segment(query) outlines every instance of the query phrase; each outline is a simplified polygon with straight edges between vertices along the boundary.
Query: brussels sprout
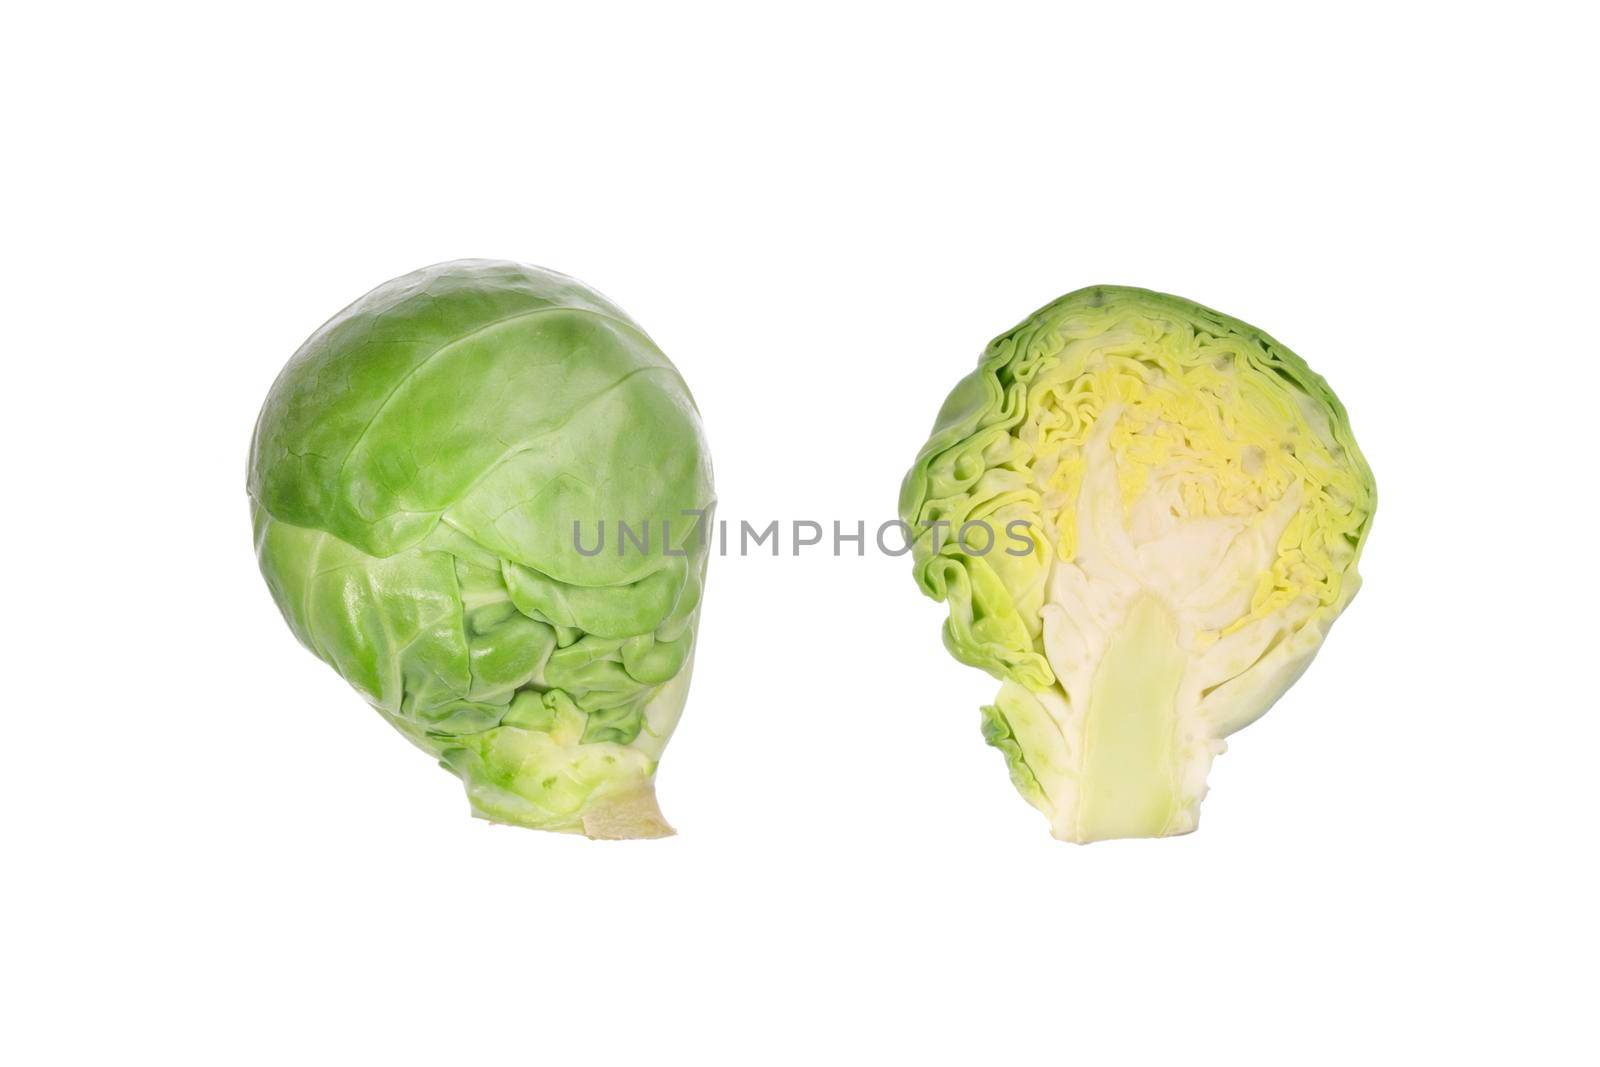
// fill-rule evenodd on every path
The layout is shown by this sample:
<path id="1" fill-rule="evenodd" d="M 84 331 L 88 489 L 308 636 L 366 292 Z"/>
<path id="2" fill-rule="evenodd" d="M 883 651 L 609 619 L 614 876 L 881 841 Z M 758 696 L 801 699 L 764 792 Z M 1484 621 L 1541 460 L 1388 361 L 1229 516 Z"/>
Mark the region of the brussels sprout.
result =
<path id="1" fill-rule="evenodd" d="M 983 735 L 1004 754 L 1018 791 L 1048 818 L 1054 836 L 1073 842 L 1179 834 L 1195 829 L 1211 763 L 1227 736 L 1261 716 L 1301 674 L 1360 585 L 1356 567 L 1374 512 L 1375 486 L 1339 400 L 1299 357 L 1259 330 L 1184 299 L 1133 288 L 1099 286 L 1067 294 L 989 344 L 976 370 L 954 388 L 902 488 L 900 516 L 915 529 L 914 573 L 924 593 L 949 605 L 944 641 L 955 658 L 986 670 L 1004 683 L 994 705 L 983 709 Z M 992 529 L 995 547 L 983 552 L 986 537 L 957 535 L 973 522 Z"/>
<path id="2" fill-rule="evenodd" d="M 429 267 L 382 284 L 322 326 L 294 355 L 271 389 L 254 431 L 248 480 L 260 567 L 278 607 L 299 641 L 338 672 L 394 727 L 464 781 L 474 814 L 492 821 L 607 838 L 670 835 L 655 801 L 653 773 L 686 699 L 708 551 L 702 523 L 713 502 L 711 467 L 697 409 L 679 373 L 642 330 L 605 298 L 570 277 L 514 263 L 468 259 Z M 624 543 L 601 542 L 621 521 L 638 536 Z"/>

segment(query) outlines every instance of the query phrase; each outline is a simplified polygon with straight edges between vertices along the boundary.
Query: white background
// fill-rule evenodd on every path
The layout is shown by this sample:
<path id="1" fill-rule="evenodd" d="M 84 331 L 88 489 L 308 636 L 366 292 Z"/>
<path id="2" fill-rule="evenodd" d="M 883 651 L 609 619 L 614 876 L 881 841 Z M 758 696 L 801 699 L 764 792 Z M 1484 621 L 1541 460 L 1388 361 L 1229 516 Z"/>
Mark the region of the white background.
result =
<path id="1" fill-rule="evenodd" d="M 11 1063 L 1044 1063 L 1595 1063 L 1596 847 L 1596 211 L 1593 32 L 1550 5 L 1197 6 L 651 5 L 49 6 L 7 16 L 3 432 L 9 593 L 2 1058 Z M 990 337 L 1065 290 L 1107 281 L 1174 291 L 1256 323 L 1297 349 L 1342 395 L 1381 488 L 1362 592 L 1303 681 L 1215 765 L 1200 832 L 1182 839 L 1067 846 L 1017 797 L 977 724 L 996 683 L 948 658 L 904 559 L 714 559 L 693 696 L 658 781 L 677 839 L 608 845 L 471 821 L 462 791 L 291 639 L 254 569 L 243 486 L 249 430 L 269 383 L 306 333 L 375 283 L 459 255 L 517 258 L 578 275 L 649 328 L 695 389 L 711 441 L 724 517 L 884 520 L 941 400 Z"/>

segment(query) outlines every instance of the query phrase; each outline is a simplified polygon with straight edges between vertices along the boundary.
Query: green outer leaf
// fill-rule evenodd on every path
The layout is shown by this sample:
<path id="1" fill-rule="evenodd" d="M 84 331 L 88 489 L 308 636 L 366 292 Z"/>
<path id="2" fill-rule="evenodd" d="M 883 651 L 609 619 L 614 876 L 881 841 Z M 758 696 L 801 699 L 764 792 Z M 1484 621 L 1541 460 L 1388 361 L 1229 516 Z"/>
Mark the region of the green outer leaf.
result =
<path id="1" fill-rule="evenodd" d="M 472 260 L 431 266 L 383 285 L 330 320 L 299 349 L 271 389 L 253 439 L 248 490 L 279 521 L 330 533 L 372 555 L 385 557 L 420 542 L 446 518 L 492 552 L 563 581 L 593 585 L 619 584 L 649 574 L 661 551 L 583 557 L 574 549 L 571 523 L 625 520 L 684 523 L 683 510 L 704 508 L 711 499 L 709 463 L 694 402 L 676 371 L 645 334 L 611 303 L 571 278 L 518 264 Z M 557 513 L 566 523 L 543 521 Z"/>

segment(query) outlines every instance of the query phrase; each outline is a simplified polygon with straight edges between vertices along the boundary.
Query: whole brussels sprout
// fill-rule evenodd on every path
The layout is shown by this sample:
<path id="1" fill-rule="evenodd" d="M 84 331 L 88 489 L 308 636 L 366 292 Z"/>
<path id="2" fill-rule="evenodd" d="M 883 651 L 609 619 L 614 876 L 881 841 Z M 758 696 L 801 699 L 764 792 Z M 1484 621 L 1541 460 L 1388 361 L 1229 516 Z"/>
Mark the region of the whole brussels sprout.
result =
<path id="1" fill-rule="evenodd" d="M 474 814 L 493 821 L 604 838 L 670 835 L 656 803 L 652 776 L 686 699 L 708 551 L 704 529 L 713 501 L 711 466 L 696 405 L 675 367 L 620 309 L 574 278 L 506 261 L 464 260 L 428 267 L 383 284 L 332 318 L 302 345 L 271 388 L 253 435 L 248 481 L 260 569 L 296 638 L 336 670 L 394 727 L 464 781 Z M 632 537 L 604 543 L 622 522 Z"/>

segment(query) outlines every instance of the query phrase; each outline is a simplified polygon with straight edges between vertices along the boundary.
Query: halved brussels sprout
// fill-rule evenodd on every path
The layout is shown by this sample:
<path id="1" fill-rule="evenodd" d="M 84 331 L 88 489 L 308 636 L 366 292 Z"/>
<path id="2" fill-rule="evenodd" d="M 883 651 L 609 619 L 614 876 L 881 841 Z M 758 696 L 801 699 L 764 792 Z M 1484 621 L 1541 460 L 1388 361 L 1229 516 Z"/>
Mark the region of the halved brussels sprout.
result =
<path id="1" fill-rule="evenodd" d="M 1180 834 L 1195 828 L 1209 768 L 1228 735 L 1260 717 L 1302 673 L 1360 584 L 1356 566 L 1373 517 L 1376 489 L 1342 406 L 1327 384 L 1286 347 L 1251 326 L 1186 300 L 1139 289 L 1100 285 L 1066 295 L 990 343 L 975 371 L 954 388 L 903 487 L 900 516 L 915 529 L 915 575 L 924 592 L 950 607 L 944 640 L 954 656 L 1003 680 L 997 701 L 983 710 L 985 737 L 1005 754 L 1016 788 L 1049 819 L 1054 836 L 1073 842 Z"/>

